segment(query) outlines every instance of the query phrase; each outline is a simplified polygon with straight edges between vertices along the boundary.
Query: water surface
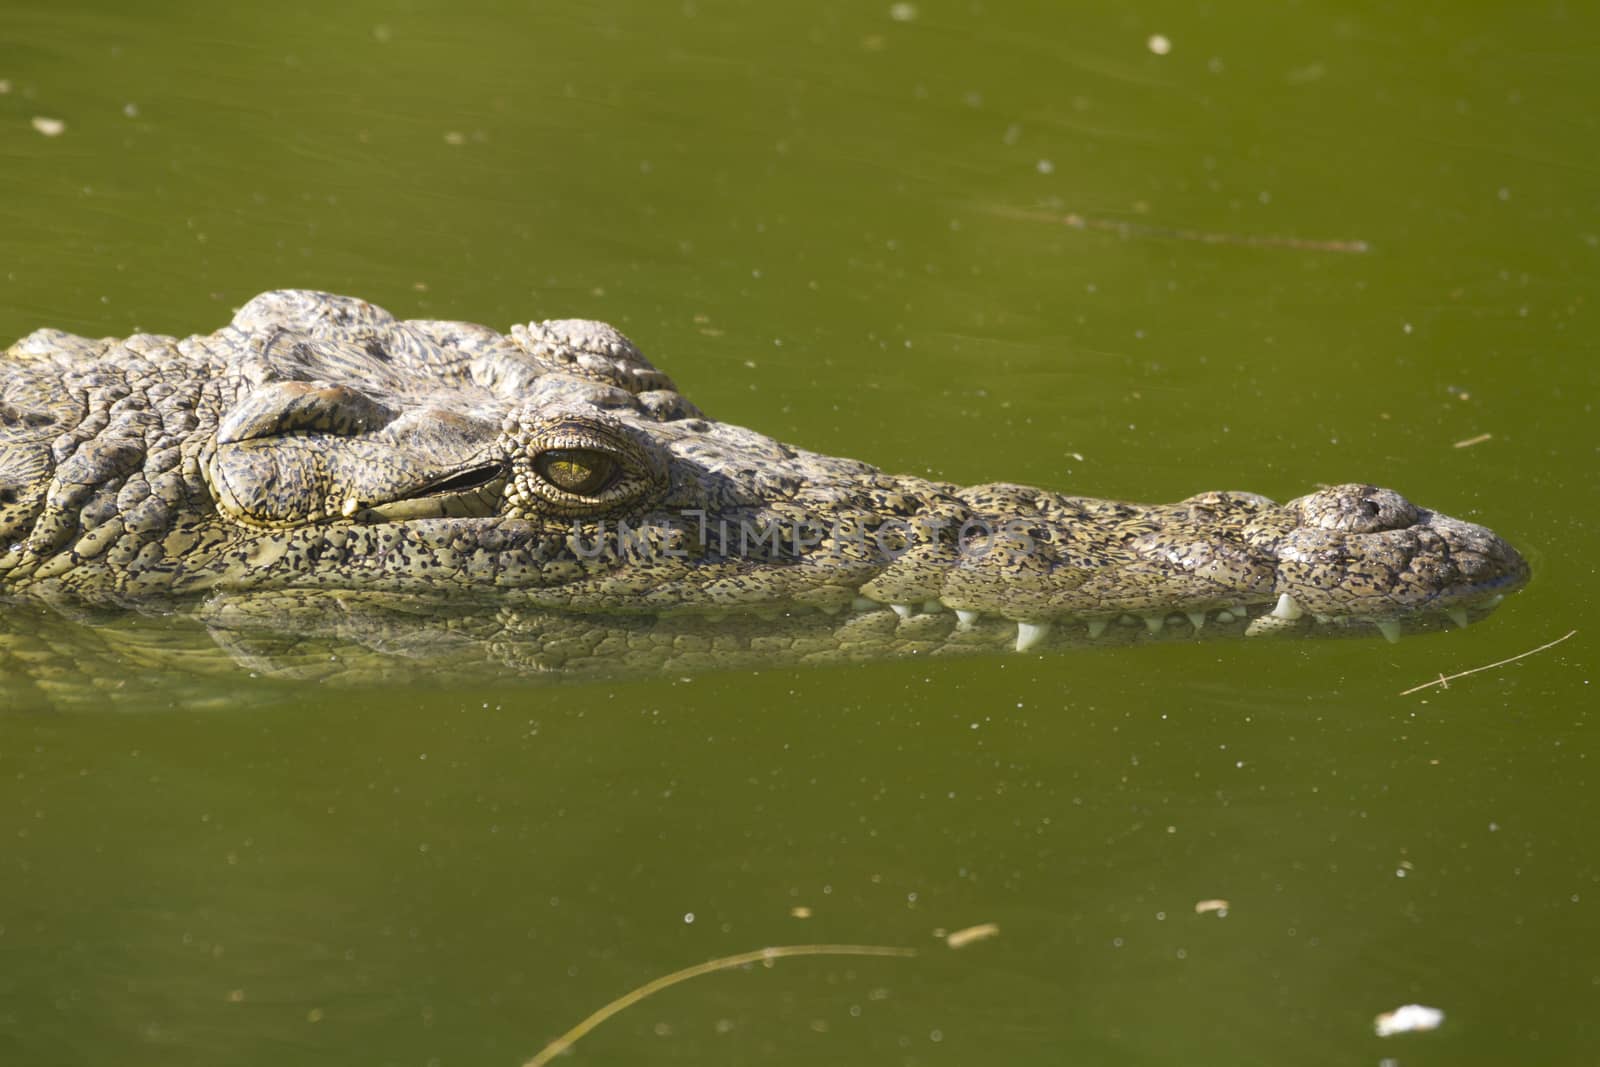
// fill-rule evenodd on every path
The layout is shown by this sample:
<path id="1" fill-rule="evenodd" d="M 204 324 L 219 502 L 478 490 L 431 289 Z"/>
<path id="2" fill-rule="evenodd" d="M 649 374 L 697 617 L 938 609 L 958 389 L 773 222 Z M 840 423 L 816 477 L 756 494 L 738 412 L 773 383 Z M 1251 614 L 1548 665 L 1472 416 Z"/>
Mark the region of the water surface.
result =
<path id="1" fill-rule="evenodd" d="M 1597 18 L 1581 5 L 1109 5 L 1076 11 L 1028 3 L 440 5 L 60 5 L 18 1 L 0 19 L 0 331 L 209 332 L 261 289 L 304 285 L 359 294 L 401 315 L 511 322 L 584 315 L 617 322 L 708 412 L 807 447 L 957 481 L 1011 480 L 1121 498 L 1168 500 L 1219 487 L 1292 497 L 1323 483 L 1368 479 L 1497 529 L 1529 554 L 1536 580 L 1484 626 L 1402 642 L 1238 643 L 568 684 L 333 688 L 249 676 L 146 678 L 100 708 L 8 707 L 0 728 L 0 1060 L 18 1062 L 518 1064 L 593 1009 L 660 974 L 762 945 L 825 942 L 916 946 L 918 959 L 801 959 L 694 980 L 627 1010 L 581 1042 L 574 1063 L 1266 1063 L 1593 1063 L 1600 946 L 1590 605 L 1596 598 L 1596 283 L 1600 278 Z M 1439 1032 L 1378 1040 L 1372 1016 L 1412 1000 L 1447 1011 Z M 1402 689 L 1543 644 L 1578 629 L 1552 651 L 1410 697 Z M 954 952 L 935 933 L 996 922 L 1001 936 Z"/>

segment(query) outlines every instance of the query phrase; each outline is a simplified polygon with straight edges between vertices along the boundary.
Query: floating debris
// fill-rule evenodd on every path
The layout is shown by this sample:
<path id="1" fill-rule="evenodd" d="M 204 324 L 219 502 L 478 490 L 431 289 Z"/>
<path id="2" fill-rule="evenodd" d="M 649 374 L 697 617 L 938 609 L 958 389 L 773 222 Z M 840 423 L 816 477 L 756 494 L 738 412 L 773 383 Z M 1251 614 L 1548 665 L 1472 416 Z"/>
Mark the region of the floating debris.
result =
<path id="1" fill-rule="evenodd" d="M 952 949 L 960 949 L 972 944 L 998 936 L 1001 931 L 997 923 L 989 922 L 968 927 L 945 935 L 946 944 Z"/>
<path id="2" fill-rule="evenodd" d="M 31 124 L 34 129 L 46 137 L 55 137 L 61 135 L 66 130 L 66 124 L 62 119 L 40 116 L 36 116 L 31 119 Z"/>
<path id="3" fill-rule="evenodd" d="M 1459 449 L 1470 447 L 1486 442 L 1493 439 L 1492 433 L 1483 433 L 1470 438 L 1455 442 L 1452 447 Z"/>
<path id="4" fill-rule="evenodd" d="M 774 946 L 707 961 L 655 979 L 610 1002 L 552 1041 L 536 1055 L 525 1063 L 523 1067 L 542 1067 L 569 1050 L 578 1040 L 615 1014 L 656 993 L 687 980 L 715 972 L 760 963 L 769 966 L 778 959 L 805 956 L 864 956 L 908 958 L 917 956 L 917 950 L 892 946 L 811 944 Z"/>
<path id="5" fill-rule="evenodd" d="M 1430 1031 L 1438 1028 L 1444 1020 L 1443 1010 L 1418 1004 L 1408 1004 L 1377 1016 L 1373 1025 L 1377 1036 L 1385 1037 L 1400 1033 Z"/>
<path id="6" fill-rule="evenodd" d="M 1227 899 L 1214 898 L 1197 901 L 1194 906 L 1194 913 L 1199 914 L 1216 913 L 1219 918 L 1226 917 L 1231 904 Z"/>
<path id="7" fill-rule="evenodd" d="M 1092 217 L 1079 214 L 1023 210 L 1004 207 L 985 206 L 981 209 L 996 216 L 1018 220 L 1058 224 L 1074 229 L 1107 232 L 1129 239 L 1167 240 L 1255 248 L 1273 248 L 1353 254 L 1366 254 L 1372 249 L 1364 239 L 1313 239 L 1274 234 L 1245 234 L 1147 225 L 1115 219 Z"/>
<path id="8" fill-rule="evenodd" d="M 1435 680 L 1423 683 L 1403 691 L 1399 695 L 1408 695 L 1437 685 L 1445 689 L 1449 688 L 1449 682 L 1473 674 L 1500 667 L 1547 650 L 1573 637 L 1579 631 L 1571 630 L 1562 636 L 1536 648 L 1492 663 L 1462 671 L 1447 676 L 1442 674 Z"/>

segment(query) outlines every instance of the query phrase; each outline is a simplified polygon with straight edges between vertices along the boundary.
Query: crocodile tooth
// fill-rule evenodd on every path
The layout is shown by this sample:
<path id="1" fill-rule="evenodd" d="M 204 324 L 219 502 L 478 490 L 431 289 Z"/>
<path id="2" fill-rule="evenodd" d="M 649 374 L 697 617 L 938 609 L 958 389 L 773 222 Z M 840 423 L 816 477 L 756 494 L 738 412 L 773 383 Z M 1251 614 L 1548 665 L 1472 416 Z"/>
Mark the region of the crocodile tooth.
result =
<path id="1" fill-rule="evenodd" d="M 1185 613 L 1188 619 L 1196 632 L 1199 632 L 1204 626 L 1207 619 L 1205 612 L 1201 611 L 1195 611 Z"/>
<path id="2" fill-rule="evenodd" d="M 1272 616 L 1290 621 L 1298 619 L 1303 615 L 1303 611 L 1300 607 L 1288 593 L 1282 593 L 1271 613 Z"/>
<path id="3" fill-rule="evenodd" d="M 1165 615 L 1150 615 L 1148 616 L 1143 616 L 1142 620 L 1149 633 L 1153 635 L 1160 633 L 1165 624 Z"/>
<path id="4" fill-rule="evenodd" d="M 1051 627 L 1050 622 L 1035 623 L 1019 622 L 1015 649 L 1019 652 L 1025 652 L 1041 643 L 1049 634 Z"/>
<path id="5" fill-rule="evenodd" d="M 930 599 L 924 601 L 922 605 L 922 613 L 935 614 L 946 610 L 942 602 L 937 599 Z"/>
<path id="6" fill-rule="evenodd" d="M 1467 611 L 1463 608 L 1458 607 L 1446 610 L 1445 614 L 1459 627 L 1466 628 L 1470 622 Z"/>
<path id="7" fill-rule="evenodd" d="M 1396 643 L 1401 639 L 1402 629 L 1400 623 L 1394 620 L 1378 620 L 1375 624 L 1389 643 Z"/>
<path id="8" fill-rule="evenodd" d="M 845 605 L 836 603 L 830 603 L 828 604 L 820 604 L 816 605 L 819 610 L 830 616 L 836 616 L 844 609 Z"/>
<path id="9" fill-rule="evenodd" d="M 1220 623 L 1230 623 L 1235 621 L 1235 615 L 1230 609 L 1223 609 L 1218 611 L 1216 620 Z"/>
<path id="10" fill-rule="evenodd" d="M 968 630 L 972 628 L 981 617 L 980 612 L 963 609 L 956 609 L 957 622 L 957 628 L 961 630 Z"/>
<path id="11" fill-rule="evenodd" d="M 859 611 L 869 611 L 877 609 L 880 606 L 879 603 L 863 596 L 856 596 L 851 603 L 852 610 Z"/>
<path id="12" fill-rule="evenodd" d="M 908 604 L 895 603 L 890 605 L 893 611 L 902 619 L 910 619 L 915 613 L 915 608 Z"/>
<path id="13" fill-rule="evenodd" d="M 1092 640 L 1101 637 L 1109 626 L 1109 619 L 1103 618 L 1092 618 L 1087 621 L 1087 629 L 1088 635 Z"/>

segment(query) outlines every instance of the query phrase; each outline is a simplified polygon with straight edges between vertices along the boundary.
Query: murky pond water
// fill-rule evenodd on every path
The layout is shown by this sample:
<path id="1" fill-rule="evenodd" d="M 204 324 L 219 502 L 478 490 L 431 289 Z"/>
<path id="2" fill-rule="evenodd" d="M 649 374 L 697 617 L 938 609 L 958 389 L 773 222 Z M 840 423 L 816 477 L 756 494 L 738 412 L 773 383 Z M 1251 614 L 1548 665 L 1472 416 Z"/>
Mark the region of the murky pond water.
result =
<path id="1" fill-rule="evenodd" d="M 1600 894 L 1593 635 L 1600 251 L 1597 17 L 1579 5 L 1432 7 L 1132 4 L 1078 11 L 1025 3 L 442 5 L 59 5 L 12 0 L 0 22 L 0 332 L 7 341 L 44 324 L 95 334 L 211 331 L 256 291 L 298 285 L 359 294 L 400 314 L 510 323 L 566 315 L 615 321 L 708 412 L 813 449 L 961 482 L 1006 479 L 1106 496 L 1165 501 L 1220 487 L 1291 498 L 1321 483 L 1368 479 L 1497 529 L 1529 554 L 1536 580 L 1483 626 L 1400 642 L 1228 643 L 547 684 L 323 686 L 232 672 L 152 673 L 137 650 L 165 637 L 134 625 L 114 658 L 130 685 L 96 707 L 17 698 L 0 721 L 0 1062 L 518 1064 L 612 998 L 685 966 L 774 944 L 915 947 L 917 957 L 803 957 L 698 977 L 629 1007 L 580 1040 L 571 1063 L 1588 1063 L 1600 1058 Z M 1445 1010 L 1439 1031 L 1376 1038 L 1373 1016 L 1411 1001 Z M 1576 631 L 1548 652 L 1406 697 L 1400 691 Z M 953 951 L 938 935 L 985 923 L 1000 934 Z"/>

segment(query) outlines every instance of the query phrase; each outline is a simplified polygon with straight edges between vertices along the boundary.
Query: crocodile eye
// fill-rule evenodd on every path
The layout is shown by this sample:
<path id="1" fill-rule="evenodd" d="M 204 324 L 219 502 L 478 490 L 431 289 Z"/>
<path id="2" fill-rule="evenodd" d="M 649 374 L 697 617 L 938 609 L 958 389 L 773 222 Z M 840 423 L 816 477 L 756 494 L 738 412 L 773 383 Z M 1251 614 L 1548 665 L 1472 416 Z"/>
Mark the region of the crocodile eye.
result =
<path id="1" fill-rule="evenodd" d="M 665 453 L 609 416 L 568 413 L 541 419 L 532 411 L 515 419 L 500 447 L 512 458 L 513 472 L 505 500 L 513 516 L 579 517 L 612 515 L 624 516 L 665 492 L 669 484 Z"/>
<path id="2" fill-rule="evenodd" d="M 602 493 L 615 479 L 620 469 L 620 464 L 617 458 L 605 452 L 586 448 L 553 448 L 542 453 L 535 459 L 534 466 L 539 475 L 564 492 L 591 497 Z"/>

